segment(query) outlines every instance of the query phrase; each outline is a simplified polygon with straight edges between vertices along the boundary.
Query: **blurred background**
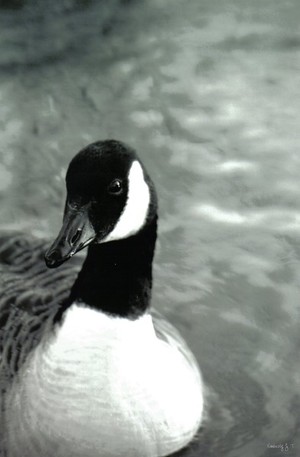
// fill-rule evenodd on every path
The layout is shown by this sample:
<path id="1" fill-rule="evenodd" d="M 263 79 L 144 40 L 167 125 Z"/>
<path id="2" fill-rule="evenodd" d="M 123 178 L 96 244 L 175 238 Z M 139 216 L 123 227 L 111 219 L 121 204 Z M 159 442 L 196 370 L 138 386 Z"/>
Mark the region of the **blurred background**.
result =
<path id="1" fill-rule="evenodd" d="M 189 457 L 247 457 L 300 456 L 300 183 L 300 2 L 296 0 L 102 0 L 43 0 L 0 0 L 0 227 L 20 230 L 51 239 L 60 227 L 65 192 L 64 175 L 69 161 L 80 148 L 98 139 L 113 138 L 122 140 L 136 148 L 157 186 L 160 204 L 159 238 L 154 266 L 155 280 L 153 304 L 178 327 L 199 361 L 206 387 L 207 418 L 198 438 L 182 455 Z"/>

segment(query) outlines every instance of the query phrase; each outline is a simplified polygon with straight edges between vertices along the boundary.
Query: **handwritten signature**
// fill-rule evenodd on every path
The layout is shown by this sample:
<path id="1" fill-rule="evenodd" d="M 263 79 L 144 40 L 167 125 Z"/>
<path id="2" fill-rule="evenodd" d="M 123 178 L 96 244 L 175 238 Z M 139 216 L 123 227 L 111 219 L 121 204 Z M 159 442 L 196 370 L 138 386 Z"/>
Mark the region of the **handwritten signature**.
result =
<path id="1" fill-rule="evenodd" d="M 282 444 L 283 443 L 274 444 L 268 443 L 267 446 L 269 448 L 276 449 L 280 449 L 282 453 L 283 452 L 288 452 L 294 448 L 294 444 L 290 443 L 286 443 Z"/>

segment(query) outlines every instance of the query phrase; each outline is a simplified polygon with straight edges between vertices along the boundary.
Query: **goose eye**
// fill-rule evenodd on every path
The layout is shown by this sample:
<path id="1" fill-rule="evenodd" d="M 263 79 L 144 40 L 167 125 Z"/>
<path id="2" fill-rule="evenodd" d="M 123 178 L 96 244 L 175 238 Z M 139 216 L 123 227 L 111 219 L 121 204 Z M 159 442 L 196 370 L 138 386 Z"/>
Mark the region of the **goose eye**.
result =
<path id="1" fill-rule="evenodd" d="M 121 180 L 117 179 L 116 179 L 112 181 L 108 187 L 108 192 L 111 194 L 116 195 L 120 195 L 122 192 L 123 191 L 122 184 Z"/>

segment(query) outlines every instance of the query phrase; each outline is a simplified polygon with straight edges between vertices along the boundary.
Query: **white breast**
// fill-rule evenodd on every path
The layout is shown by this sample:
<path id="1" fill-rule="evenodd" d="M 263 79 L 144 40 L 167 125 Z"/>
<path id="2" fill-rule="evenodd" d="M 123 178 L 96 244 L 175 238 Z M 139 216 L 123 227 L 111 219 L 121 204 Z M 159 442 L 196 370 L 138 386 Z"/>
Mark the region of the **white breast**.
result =
<path id="1" fill-rule="evenodd" d="M 73 305 L 68 311 L 63 324 L 50 341 L 45 341 L 32 355 L 25 370 L 20 375 L 21 381 L 14 384 L 9 401 L 8 433 L 10 453 L 8 457 L 49 457 L 54 455 L 58 457 L 153 457 L 166 455 L 186 445 L 196 432 L 201 420 L 203 407 L 201 377 L 179 351 L 156 337 L 151 316 L 146 315 L 134 321 L 122 318 L 111 317 L 93 310 Z"/>

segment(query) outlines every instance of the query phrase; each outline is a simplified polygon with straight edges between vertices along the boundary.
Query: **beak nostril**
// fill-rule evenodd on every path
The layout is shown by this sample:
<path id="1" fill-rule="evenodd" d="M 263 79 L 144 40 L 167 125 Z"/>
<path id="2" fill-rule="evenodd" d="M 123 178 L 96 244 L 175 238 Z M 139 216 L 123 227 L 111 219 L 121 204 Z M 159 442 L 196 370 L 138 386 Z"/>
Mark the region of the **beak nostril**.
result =
<path id="1" fill-rule="evenodd" d="M 72 246 L 78 242 L 80 238 L 82 233 L 82 229 L 77 229 L 76 233 L 73 236 L 70 241 L 71 246 Z"/>

